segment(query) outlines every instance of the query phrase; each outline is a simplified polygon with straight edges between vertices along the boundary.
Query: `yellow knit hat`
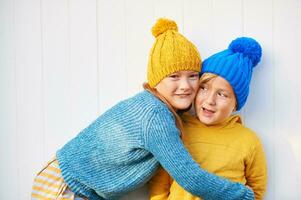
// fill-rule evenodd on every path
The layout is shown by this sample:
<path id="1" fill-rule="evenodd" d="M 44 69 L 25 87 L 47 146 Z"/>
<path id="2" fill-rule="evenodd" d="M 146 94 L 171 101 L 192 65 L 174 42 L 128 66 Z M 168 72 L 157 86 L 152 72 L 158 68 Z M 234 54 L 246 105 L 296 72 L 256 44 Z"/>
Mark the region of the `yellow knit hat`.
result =
<path id="1" fill-rule="evenodd" d="M 201 60 L 200 55 L 197 49 L 191 42 L 178 32 L 177 24 L 173 21 L 168 19 L 160 18 L 152 28 L 152 33 L 156 40 L 150 52 L 147 75 L 148 82 L 151 87 L 155 87 L 160 81 L 169 75 L 175 72 L 185 70 L 190 70 L 200 72 L 201 66 Z"/>

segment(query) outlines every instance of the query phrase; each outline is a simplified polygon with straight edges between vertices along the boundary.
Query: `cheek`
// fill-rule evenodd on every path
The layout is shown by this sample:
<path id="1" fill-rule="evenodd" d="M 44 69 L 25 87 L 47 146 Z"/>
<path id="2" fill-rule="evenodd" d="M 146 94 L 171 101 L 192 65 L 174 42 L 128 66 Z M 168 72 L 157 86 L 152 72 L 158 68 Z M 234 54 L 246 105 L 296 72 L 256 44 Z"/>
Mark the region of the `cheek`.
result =
<path id="1" fill-rule="evenodd" d="M 196 111 L 200 109 L 202 106 L 202 102 L 203 102 L 202 98 L 198 95 L 197 95 L 194 104 L 195 102 L 195 109 Z"/>
<path id="2" fill-rule="evenodd" d="M 171 88 L 168 82 L 168 81 L 163 80 L 155 87 L 159 93 L 165 97 L 165 98 L 169 95 Z"/>
<path id="3" fill-rule="evenodd" d="M 197 81 L 193 81 L 193 83 L 191 85 L 195 92 L 198 91 L 199 87 L 199 80 L 195 80 Z"/>
<path id="4" fill-rule="evenodd" d="M 232 113 L 234 109 L 235 104 L 232 103 L 234 102 L 229 102 L 225 103 L 222 107 L 223 107 L 222 112 L 223 112 L 225 117 L 229 117 Z"/>

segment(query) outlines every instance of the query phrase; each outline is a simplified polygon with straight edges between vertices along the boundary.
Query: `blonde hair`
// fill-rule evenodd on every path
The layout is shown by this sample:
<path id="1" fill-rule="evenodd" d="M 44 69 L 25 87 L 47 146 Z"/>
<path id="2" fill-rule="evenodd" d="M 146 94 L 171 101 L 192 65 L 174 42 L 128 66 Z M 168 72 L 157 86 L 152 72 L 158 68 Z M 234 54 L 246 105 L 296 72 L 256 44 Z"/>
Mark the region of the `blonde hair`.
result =
<path id="1" fill-rule="evenodd" d="M 206 83 L 211 80 L 217 77 L 218 77 L 218 75 L 211 73 L 205 73 L 201 75 L 200 80 L 200 84 Z"/>
<path id="2" fill-rule="evenodd" d="M 167 105 L 168 108 L 172 113 L 175 119 L 176 125 L 180 132 L 181 136 L 183 135 L 183 126 L 182 121 L 180 117 L 169 102 L 154 88 L 151 87 L 148 83 L 144 83 L 143 86 L 145 90 L 147 90 L 160 100 Z"/>

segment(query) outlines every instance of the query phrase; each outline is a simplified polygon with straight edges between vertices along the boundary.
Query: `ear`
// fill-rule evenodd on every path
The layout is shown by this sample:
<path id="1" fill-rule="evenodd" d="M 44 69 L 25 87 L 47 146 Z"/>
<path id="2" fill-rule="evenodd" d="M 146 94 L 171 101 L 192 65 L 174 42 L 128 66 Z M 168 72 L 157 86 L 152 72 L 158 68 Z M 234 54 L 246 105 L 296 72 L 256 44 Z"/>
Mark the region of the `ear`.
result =
<path id="1" fill-rule="evenodd" d="M 235 105 L 232 111 L 232 112 L 236 112 L 237 110 L 237 103 L 235 103 Z"/>

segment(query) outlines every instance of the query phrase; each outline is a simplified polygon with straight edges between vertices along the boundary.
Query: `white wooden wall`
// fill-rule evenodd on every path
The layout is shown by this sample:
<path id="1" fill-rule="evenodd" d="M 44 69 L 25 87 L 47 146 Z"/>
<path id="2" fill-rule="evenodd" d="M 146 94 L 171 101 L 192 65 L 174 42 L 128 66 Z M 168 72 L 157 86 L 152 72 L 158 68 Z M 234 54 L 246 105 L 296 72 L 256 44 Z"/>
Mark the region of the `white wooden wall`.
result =
<path id="1" fill-rule="evenodd" d="M 300 103 L 301 93 L 300 65 L 301 50 L 301 0 L 295 0 L 0 0 L 0 167 L 0 199 L 13 200 L 30 199 L 31 185 L 35 174 L 63 144 L 73 137 L 106 109 L 122 99 L 130 96 L 142 89 L 141 85 L 145 80 L 148 53 L 153 42 L 150 29 L 158 17 L 169 17 L 177 21 L 180 31 L 197 45 L 203 58 L 227 47 L 231 40 L 242 35 L 254 37 L 263 45 L 263 60 L 254 70 L 250 96 L 247 104 L 241 113 L 247 125 L 256 131 L 262 140 L 266 151 L 269 173 L 269 181 L 266 200 L 301 200 L 301 107 Z M 147 199 L 147 191 L 145 187 L 128 195 L 124 199 L 136 200 Z"/>

